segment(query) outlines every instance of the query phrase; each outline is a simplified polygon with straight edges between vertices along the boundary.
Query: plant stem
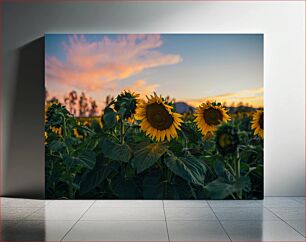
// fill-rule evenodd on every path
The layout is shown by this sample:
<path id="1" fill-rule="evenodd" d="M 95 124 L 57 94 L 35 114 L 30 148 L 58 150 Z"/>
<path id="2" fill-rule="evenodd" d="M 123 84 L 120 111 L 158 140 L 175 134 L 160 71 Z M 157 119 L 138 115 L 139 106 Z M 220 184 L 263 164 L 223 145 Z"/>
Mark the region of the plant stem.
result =
<path id="1" fill-rule="evenodd" d="M 66 122 L 66 118 L 62 113 L 61 115 L 63 118 L 63 122 L 64 130 L 63 128 L 64 137 L 66 138 L 68 135 Z M 70 151 L 69 153 L 69 149 L 67 145 L 66 146 L 66 151 L 69 156 Z"/>
<path id="2" fill-rule="evenodd" d="M 122 120 L 122 117 L 120 120 L 121 127 L 120 132 L 120 140 L 121 144 L 124 144 L 124 124 Z"/>
<path id="3" fill-rule="evenodd" d="M 181 131 L 183 135 L 185 143 L 184 144 L 184 150 L 188 150 L 188 139 L 186 135 L 183 131 Z"/>
<path id="4" fill-rule="evenodd" d="M 239 154 L 238 152 L 237 157 L 234 158 L 235 172 L 236 178 L 236 182 L 239 187 L 240 185 L 240 159 Z M 242 199 L 242 192 L 241 187 L 237 193 L 239 199 Z"/>
<path id="5" fill-rule="evenodd" d="M 230 171 L 230 173 L 234 176 L 235 176 L 235 172 L 233 168 L 228 162 L 224 160 L 224 164 L 227 166 Z"/>
<path id="6" fill-rule="evenodd" d="M 251 167 L 247 173 L 244 175 L 247 176 L 253 171 L 257 169 L 256 167 Z"/>
<path id="7" fill-rule="evenodd" d="M 129 125 L 126 129 L 124 133 L 124 138 L 126 136 L 127 132 L 132 125 Z"/>
<path id="8" fill-rule="evenodd" d="M 68 195 L 69 199 L 73 199 L 74 197 L 73 184 L 71 183 L 73 183 L 71 175 L 71 173 L 68 166 L 66 166 L 66 172 L 69 178 L 68 187 Z M 65 139 L 68 135 L 66 121 L 66 117 L 62 114 L 63 119 L 64 133 L 64 134 Z M 70 153 L 69 148 L 66 144 L 66 150 L 68 156 Z"/>
<path id="9" fill-rule="evenodd" d="M 71 174 L 68 167 L 66 167 L 66 172 L 69 177 L 69 181 L 68 186 L 69 184 L 68 189 L 68 197 L 69 199 L 73 199 L 74 198 L 74 194 L 72 182 Z"/>

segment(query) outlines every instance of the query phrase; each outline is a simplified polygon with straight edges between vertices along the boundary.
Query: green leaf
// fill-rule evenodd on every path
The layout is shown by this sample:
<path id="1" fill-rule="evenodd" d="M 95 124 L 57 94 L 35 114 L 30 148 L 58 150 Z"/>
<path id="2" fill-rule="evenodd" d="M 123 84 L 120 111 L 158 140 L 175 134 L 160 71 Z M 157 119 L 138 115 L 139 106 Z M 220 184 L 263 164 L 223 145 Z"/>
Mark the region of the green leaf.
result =
<path id="1" fill-rule="evenodd" d="M 228 183 L 225 179 L 221 178 L 219 178 L 215 180 L 208 184 L 205 188 L 209 193 L 211 198 L 214 199 L 224 199 L 231 195 L 232 194 L 241 190 L 247 192 L 249 192 L 251 188 L 251 183 L 249 177 L 242 176 L 239 180 L 232 184 Z"/>
<path id="2" fill-rule="evenodd" d="M 78 158 L 67 155 L 64 155 L 63 158 L 63 163 L 70 169 L 77 163 L 76 161 L 77 159 Z"/>
<path id="3" fill-rule="evenodd" d="M 235 190 L 233 186 L 233 185 L 230 184 L 225 182 L 225 180 L 221 178 L 219 178 L 211 182 L 207 185 L 206 184 L 205 189 L 209 192 L 211 199 L 223 199 L 227 197 L 232 194 Z"/>
<path id="4" fill-rule="evenodd" d="M 109 108 L 107 108 L 104 110 L 103 119 L 102 117 L 103 127 L 106 129 L 113 129 L 116 125 L 117 122 L 116 117 L 117 114 L 116 113 L 113 109 Z"/>
<path id="5" fill-rule="evenodd" d="M 157 143 L 155 144 L 149 144 L 144 147 L 136 152 L 135 151 L 134 157 L 131 161 L 132 166 L 137 169 L 137 173 L 140 173 L 149 168 L 157 162 L 160 158 L 167 150 L 167 146 Z"/>
<path id="6" fill-rule="evenodd" d="M 70 168 L 74 167 L 78 165 L 81 165 L 89 169 L 93 169 L 94 165 L 95 167 L 96 160 L 96 156 L 94 152 L 88 150 L 82 153 L 79 156 L 75 156 L 65 155 L 63 158 L 65 165 L 69 167 Z"/>
<path id="7" fill-rule="evenodd" d="M 83 195 L 87 193 L 101 184 L 113 171 L 117 170 L 119 166 L 118 162 L 113 162 L 110 164 L 99 164 L 101 165 L 95 167 L 95 169 L 85 172 L 81 178 L 80 189 L 80 195 Z"/>
<path id="8" fill-rule="evenodd" d="M 88 150 L 81 154 L 78 158 L 79 162 L 89 169 L 91 169 L 95 166 L 96 160 L 96 156 L 94 152 Z"/>
<path id="9" fill-rule="evenodd" d="M 160 171 L 158 170 L 145 176 L 143 182 L 143 198 L 146 199 L 162 199 L 163 197 L 163 189 L 161 181 L 162 176 Z"/>
<path id="10" fill-rule="evenodd" d="M 238 181 L 234 184 L 234 187 L 235 191 L 241 190 L 246 192 L 250 192 L 251 190 L 251 181 L 249 177 L 247 176 L 241 176 Z"/>
<path id="11" fill-rule="evenodd" d="M 165 189 L 167 193 L 166 198 L 177 199 L 194 199 L 193 195 L 192 194 L 190 184 L 184 179 L 178 176 L 174 176 L 176 177 L 173 177 L 171 183 L 169 184 L 165 184 L 163 185 L 167 187 Z"/>
<path id="12" fill-rule="evenodd" d="M 137 186 L 134 180 L 125 178 L 119 174 L 118 175 L 114 177 L 111 181 L 111 188 L 117 197 L 121 199 L 136 199 L 140 197 Z"/>
<path id="13" fill-rule="evenodd" d="M 53 151 L 58 151 L 66 147 L 65 143 L 61 141 L 57 140 L 52 140 L 48 145 L 49 149 Z"/>
<path id="14" fill-rule="evenodd" d="M 119 161 L 128 162 L 130 159 L 132 155 L 132 151 L 128 145 L 126 144 L 119 144 L 112 141 L 108 139 L 104 139 L 101 143 L 101 149 L 105 157 L 110 159 Z"/>
<path id="15" fill-rule="evenodd" d="M 224 176 L 224 163 L 222 161 L 218 160 L 217 159 L 214 163 L 214 170 L 217 176 Z"/>
<path id="16" fill-rule="evenodd" d="M 193 156 L 189 154 L 185 155 L 185 157 L 177 157 L 171 152 L 167 152 L 167 156 L 164 160 L 164 162 L 169 169 L 174 173 L 187 181 L 200 186 L 203 186 L 205 177 L 206 169 L 205 165 L 199 160 Z"/>

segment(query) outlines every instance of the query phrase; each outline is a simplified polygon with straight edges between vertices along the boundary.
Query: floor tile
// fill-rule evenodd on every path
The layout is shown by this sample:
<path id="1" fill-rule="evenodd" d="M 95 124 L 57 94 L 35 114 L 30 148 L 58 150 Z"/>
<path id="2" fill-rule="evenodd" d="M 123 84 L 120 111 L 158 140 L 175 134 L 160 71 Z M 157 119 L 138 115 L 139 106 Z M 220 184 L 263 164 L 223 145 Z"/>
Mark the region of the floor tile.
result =
<path id="1" fill-rule="evenodd" d="M 234 241 L 304 241 L 304 237 L 297 232 L 284 222 L 282 221 L 265 221 L 267 220 L 262 221 L 256 220 L 258 221 L 221 221 L 222 224 L 230 237 Z"/>
<path id="2" fill-rule="evenodd" d="M 99 207 L 107 207 L 105 208 L 112 207 L 126 207 L 139 208 L 143 207 L 144 208 L 159 208 L 163 207 L 162 200 L 96 200 L 92 207 L 94 208 Z"/>
<path id="3" fill-rule="evenodd" d="M 0 219 L 3 220 L 20 220 L 25 218 L 33 213 L 39 209 L 41 208 L 30 208 L 32 207 L 26 208 L 13 208 L 3 207 L 5 208 L 1 208 L 1 215 Z"/>
<path id="4" fill-rule="evenodd" d="M 168 230 L 169 234 L 170 241 L 189 241 L 187 242 L 194 241 L 230 241 L 228 237 L 222 228 L 218 221 L 167 221 Z"/>
<path id="5" fill-rule="evenodd" d="M 203 200 L 164 200 L 163 203 L 164 203 L 164 207 L 180 207 L 184 208 L 193 207 L 209 207 L 207 201 Z"/>
<path id="6" fill-rule="evenodd" d="M 217 220 L 217 219 L 213 212 L 210 208 L 165 208 L 166 218 L 167 221 L 174 220 Z"/>
<path id="7" fill-rule="evenodd" d="M 286 222 L 296 230 L 301 233 L 301 234 L 305 236 L 305 220 L 287 220 L 284 222 Z"/>
<path id="8" fill-rule="evenodd" d="M 75 207 L 81 207 L 88 208 L 96 201 L 94 200 L 49 200 L 49 203 L 47 205 L 48 208 L 59 207 L 70 207 L 68 208 Z"/>
<path id="9" fill-rule="evenodd" d="M 247 207 L 243 207 L 241 208 L 213 208 L 214 211 L 217 217 L 221 220 L 278 220 L 280 219 L 271 212 L 265 208 L 255 207 L 245 208 Z"/>
<path id="10" fill-rule="evenodd" d="M 255 200 L 207 200 L 208 204 L 213 208 L 218 207 L 239 207 L 237 208 L 246 207 L 262 207 L 261 201 Z"/>
<path id="11" fill-rule="evenodd" d="M 41 200 L 29 199 L 11 198 L 0 198 L 1 207 L 16 208 L 16 207 L 25 208 L 33 207 L 34 208 L 44 207 L 48 202 L 49 201 Z"/>
<path id="12" fill-rule="evenodd" d="M 303 203 L 301 203 L 295 200 L 295 198 L 291 197 L 265 197 L 265 198 L 262 202 L 263 205 L 270 208 L 271 207 L 303 207 Z"/>
<path id="13" fill-rule="evenodd" d="M 29 220 L 72 220 L 76 221 L 77 220 L 84 214 L 87 209 L 88 208 L 80 207 L 73 207 L 69 208 L 59 207 L 49 207 L 51 208 L 46 207 L 46 208 L 39 209 L 39 210 L 24 219 Z"/>
<path id="14" fill-rule="evenodd" d="M 167 232 L 165 221 L 79 221 L 67 235 L 63 241 L 157 241 L 168 241 Z"/>
<path id="15" fill-rule="evenodd" d="M 282 219 L 285 220 L 301 220 L 305 219 L 305 207 L 284 207 L 280 208 L 279 206 L 278 208 L 272 207 L 274 208 L 269 208 L 270 210 Z"/>
<path id="16" fill-rule="evenodd" d="M 90 208 L 81 219 L 82 220 L 108 220 L 106 221 L 113 220 L 165 220 L 163 208 L 132 208 L 134 207 L 129 208 L 125 208 L 119 207 L 121 208 Z"/>
<path id="17" fill-rule="evenodd" d="M 305 206 L 305 197 L 292 197 L 293 199 Z"/>
<path id="18" fill-rule="evenodd" d="M 23 221 L 15 226 L 16 227 L 11 228 L 10 233 L 5 234 L 4 236 L 6 240 L 29 241 L 45 241 L 43 240 L 50 241 L 60 241 L 63 236 L 67 233 L 74 223 L 74 221 L 48 221 L 36 220 L 34 221 Z"/>

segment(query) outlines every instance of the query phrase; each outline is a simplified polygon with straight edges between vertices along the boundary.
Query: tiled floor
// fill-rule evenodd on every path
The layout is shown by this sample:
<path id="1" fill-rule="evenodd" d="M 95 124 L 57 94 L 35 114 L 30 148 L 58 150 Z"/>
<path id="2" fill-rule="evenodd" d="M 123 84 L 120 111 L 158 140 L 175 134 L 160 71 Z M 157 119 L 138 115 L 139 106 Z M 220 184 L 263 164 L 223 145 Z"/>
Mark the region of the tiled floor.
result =
<path id="1" fill-rule="evenodd" d="M 178 201 L 112 200 L 76 200 L 72 201 L 54 200 L 36 200 L 1 198 L 0 223 L 0 241 L 24 240 L 31 241 L 154 241 L 264 241 L 305 241 L 305 197 L 266 197 L 264 201 Z"/>

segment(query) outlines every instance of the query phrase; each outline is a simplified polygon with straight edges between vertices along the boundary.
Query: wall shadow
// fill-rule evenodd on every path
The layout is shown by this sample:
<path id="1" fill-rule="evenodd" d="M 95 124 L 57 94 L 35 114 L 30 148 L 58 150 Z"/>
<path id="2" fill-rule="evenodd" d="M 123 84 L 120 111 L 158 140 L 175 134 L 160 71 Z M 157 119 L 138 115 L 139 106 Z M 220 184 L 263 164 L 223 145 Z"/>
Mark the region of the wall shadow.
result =
<path id="1" fill-rule="evenodd" d="M 36 198 L 44 198 L 44 115 L 44 36 L 25 45 L 18 49 L 18 65 L 15 83 L 14 95 L 11 99 L 13 104 L 10 118 L 10 129 L 8 133 L 8 138 L 7 161 L 3 173 L 5 175 L 4 186 L 4 196 L 13 197 Z"/>
<path id="2" fill-rule="evenodd" d="M 0 240 L 3 241 L 44 241 L 48 240 L 46 232 L 47 231 L 46 227 L 46 223 L 44 214 L 44 210 L 43 208 L 41 214 L 38 218 L 41 220 L 26 220 L 19 223 L 15 223 L 11 221 L 5 220 L 2 221 L 0 225 L 0 229 L 2 229 L 2 231 L 0 235 Z"/>

